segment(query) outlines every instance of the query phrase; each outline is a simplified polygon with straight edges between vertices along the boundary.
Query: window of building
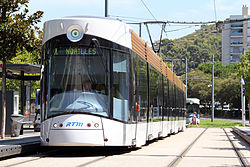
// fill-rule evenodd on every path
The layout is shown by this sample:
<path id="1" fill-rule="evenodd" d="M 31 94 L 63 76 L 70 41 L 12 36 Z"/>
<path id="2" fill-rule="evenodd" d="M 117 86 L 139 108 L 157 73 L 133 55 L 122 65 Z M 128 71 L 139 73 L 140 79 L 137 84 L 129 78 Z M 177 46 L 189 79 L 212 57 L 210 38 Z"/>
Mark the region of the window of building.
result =
<path id="1" fill-rule="evenodd" d="M 231 39 L 231 44 L 243 44 L 243 40 L 239 38 L 235 38 Z"/>
<path id="2" fill-rule="evenodd" d="M 244 31 L 241 29 L 233 29 L 232 32 L 233 34 L 242 33 Z"/>
<path id="3" fill-rule="evenodd" d="M 243 23 L 233 23 L 232 22 L 231 27 L 243 27 Z"/>
<path id="4" fill-rule="evenodd" d="M 231 53 L 234 54 L 243 54 L 243 50 L 244 51 L 242 47 L 231 47 Z"/>

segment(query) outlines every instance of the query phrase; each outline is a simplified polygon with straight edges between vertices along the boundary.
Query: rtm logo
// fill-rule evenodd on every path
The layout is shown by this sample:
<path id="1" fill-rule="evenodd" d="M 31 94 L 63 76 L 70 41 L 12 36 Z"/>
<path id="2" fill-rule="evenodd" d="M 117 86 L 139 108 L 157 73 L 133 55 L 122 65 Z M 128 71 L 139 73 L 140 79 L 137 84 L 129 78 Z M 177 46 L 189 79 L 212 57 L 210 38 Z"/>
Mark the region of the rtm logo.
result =
<path id="1" fill-rule="evenodd" d="M 83 123 L 81 122 L 67 122 L 66 127 L 82 127 L 83 125 Z"/>

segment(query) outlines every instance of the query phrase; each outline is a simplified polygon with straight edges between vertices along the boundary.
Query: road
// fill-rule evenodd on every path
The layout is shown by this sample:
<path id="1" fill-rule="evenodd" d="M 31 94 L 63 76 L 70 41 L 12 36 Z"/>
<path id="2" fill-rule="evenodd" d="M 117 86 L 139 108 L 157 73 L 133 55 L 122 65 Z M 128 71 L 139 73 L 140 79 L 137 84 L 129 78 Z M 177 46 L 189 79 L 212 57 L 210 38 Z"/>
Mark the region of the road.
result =
<path id="1" fill-rule="evenodd" d="M 0 166 L 11 167 L 44 167 L 53 166 L 90 167 L 142 167 L 166 167 L 182 153 L 184 149 L 198 137 L 205 129 L 201 128 L 188 128 L 185 132 L 181 132 L 175 135 L 172 135 L 161 140 L 157 140 L 139 149 L 130 149 L 130 150 L 118 148 L 80 148 L 60 148 L 33 155 L 13 158 L 0 161 Z M 176 166 L 181 167 L 192 167 L 197 166 L 201 167 L 228 166 L 235 166 L 233 167 L 241 166 L 240 162 L 231 145 L 223 129 L 215 128 L 210 128 L 205 131 L 182 158 Z M 250 162 L 250 149 L 248 145 L 231 132 L 231 129 L 226 129 L 226 131 L 235 144 L 247 160 Z"/>

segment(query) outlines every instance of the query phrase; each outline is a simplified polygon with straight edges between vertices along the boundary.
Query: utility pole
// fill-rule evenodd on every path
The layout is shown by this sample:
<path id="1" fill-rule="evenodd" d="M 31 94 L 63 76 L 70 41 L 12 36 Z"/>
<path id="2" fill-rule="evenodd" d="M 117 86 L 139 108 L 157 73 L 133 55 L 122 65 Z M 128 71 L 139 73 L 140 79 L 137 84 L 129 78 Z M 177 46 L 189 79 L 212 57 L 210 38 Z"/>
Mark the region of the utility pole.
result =
<path id="1" fill-rule="evenodd" d="M 105 0 L 105 17 L 108 17 L 108 0 Z"/>
<path id="2" fill-rule="evenodd" d="M 187 70 L 188 66 L 187 61 L 187 56 L 185 59 L 185 96 L 187 101 L 187 96 L 188 98 L 187 93 Z"/>
<path id="3" fill-rule="evenodd" d="M 2 57 L 2 61 L 3 65 L 2 70 L 2 118 L 1 135 L 1 139 L 4 139 L 5 137 L 6 120 L 6 109 L 7 111 L 6 102 L 6 58 L 5 56 L 7 55 L 1 55 Z M 2 11 L 1 13 L 2 15 L 1 25 L 3 23 L 5 23 L 7 22 L 6 12 L 7 14 L 7 7 L 6 0 L 4 0 L 3 2 Z M 6 35 L 4 32 L 2 35 L 2 39 L 5 40 Z M 6 53 L 1 53 L 4 54 Z"/>
<path id="4" fill-rule="evenodd" d="M 214 54 L 212 57 L 212 109 L 211 118 L 211 122 L 214 122 Z"/>
<path id="5" fill-rule="evenodd" d="M 245 83 L 242 74 L 241 76 L 241 93 L 242 107 L 242 122 L 244 128 L 245 126 L 245 92 L 244 87 Z"/>
<path id="6" fill-rule="evenodd" d="M 141 24 L 139 24 L 139 37 L 141 37 Z"/>

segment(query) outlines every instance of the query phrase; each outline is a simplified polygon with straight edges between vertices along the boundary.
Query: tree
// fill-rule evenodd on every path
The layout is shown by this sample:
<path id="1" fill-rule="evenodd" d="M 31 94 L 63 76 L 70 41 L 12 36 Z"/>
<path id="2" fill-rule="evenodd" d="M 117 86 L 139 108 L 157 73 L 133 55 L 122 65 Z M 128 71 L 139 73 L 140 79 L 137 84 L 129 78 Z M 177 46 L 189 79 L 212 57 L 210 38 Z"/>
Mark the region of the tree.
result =
<path id="1" fill-rule="evenodd" d="M 218 61 L 217 63 L 215 63 L 215 95 L 215 101 L 219 102 L 222 104 L 226 103 L 231 105 L 231 107 L 236 108 L 240 108 L 240 79 L 235 72 L 236 72 L 236 69 L 237 65 L 222 66 Z M 211 101 L 211 87 L 208 87 L 208 85 L 211 85 L 211 71 L 212 65 L 210 64 L 205 64 L 206 63 L 199 65 L 199 66 L 195 71 L 188 73 L 189 78 L 188 85 L 188 93 L 189 97 L 195 97 L 200 99 L 202 104 L 203 103 L 208 103 L 208 105 Z"/>
<path id="2" fill-rule="evenodd" d="M 217 61 L 214 63 L 215 69 L 215 77 L 225 78 L 229 77 L 232 73 L 236 73 L 237 71 L 238 65 L 236 64 L 231 64 L 224 66 L 221 64 L 222 63 Z M 198 68 L 200 70 L 207 74 L 211 74 L 212 72 L 212 64 L 210 63 L 203 63 L 199 65 Z"/>
<path id="3" fill-rule="evenodd" d="M 199 64 L 206 62 L 211 61 L 212 55 L 216 56 L 215 57 L 215 61 L 220 61 L 221 57 L 221 33 L 216 31 L 216 26 L 214 25 L 208 25 L 200 27 L 202 28 L 193 33 L 181 38 L 173 40 L 165 39 L 162 40 L 162 48 L 163 58 L 172 59 L 180 59 L 187 58 L 188 60 L 188 67 L 189 71 L 191 71 L 197 68 Z M 174 66 L 175 72 L 179 75 L 184 72 L 183 68 L 184 69 L 182 65 L 181 66 L 181 61 L 175 61 Z"/>
<path id="4" fill-rule="evenodd" d="M 216 83 L 215 83 L 217 90 L 216 92 L 215 90 L 215 99 L 221 103 L 219 104 L 224 104 L 225 101 L 228 104 L 230 104 L 230 108 L 236 108 L 240 109 L 241 105 L 240 94 L 240 79 L 237 75 L 237 73 L 234 73 L 229 76 L 225 78 L 220 78 L 216 79 Z"/>
<path id="5" fill-rule="evenodd" d="M 17 52 L 24 49 L 24 48 L 28 51 L 35 50 L 37 41 L 35 33 L 40 29 L 36 25 L 40 20 L 43 14 L 43 11 L 38 11 L 31 15 L 28 15 L 29 9 L 28 11 L 28 6 L 29 0 L 1 0 L 0 5 L 0 58 L 3 64 L 2 71 L 2 121 L 1 138 L 5 138 L 5 131 L 6 109 L 6 100 L 5 102 L 6 96 L 6 61 L 11 59 L 11 58 L 16 56 Z"/>
<path id="6" fill-rule="evenodd" d="M 206 103 L 210 103 L 211 99 L 211 88 L 210 88 L 207 86 L 211 84 L 211 76 L 207 75 L 209 74 L 204 74 L 203 72 L 199 70 L 196 70 L 189 73 L 188 74 L 188 95 L 189 97 L 198 98 L 200 99 L 202 104 Z"/>
<path id="7" fill-rule="evenodd" d="M 250 48 L 248 51 L 245 55 L 241 55 L 241 61 L 243 62 L 239 63 L 239 69 L 238 71 L 240 76 L 243 76 L 243 78 L 245 82 L 245 87 L 244 85 L 245 90 L 245 94 L 248 100 L 248 104 L 250 105 Z"/>
<path id="8" fill-rule="evenodd" d="M 245 81 L 246 95 L 250 100 L 250 49 L 245 55 L 241 55 L 241 61 L 242 61 L 239 65 L 239 73 L 241 76 L 242 74 Z"/>

